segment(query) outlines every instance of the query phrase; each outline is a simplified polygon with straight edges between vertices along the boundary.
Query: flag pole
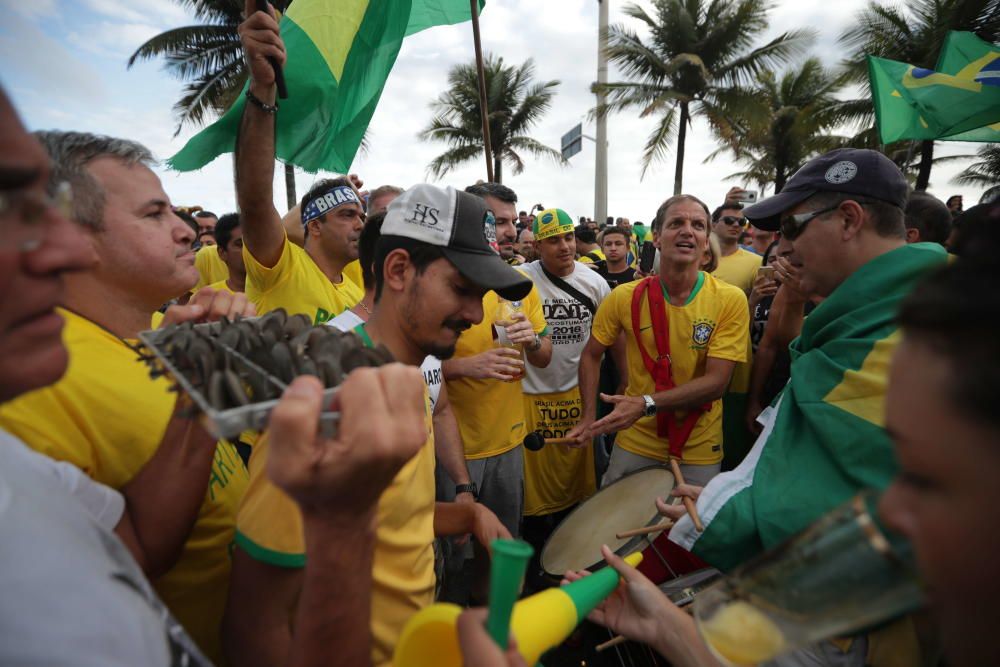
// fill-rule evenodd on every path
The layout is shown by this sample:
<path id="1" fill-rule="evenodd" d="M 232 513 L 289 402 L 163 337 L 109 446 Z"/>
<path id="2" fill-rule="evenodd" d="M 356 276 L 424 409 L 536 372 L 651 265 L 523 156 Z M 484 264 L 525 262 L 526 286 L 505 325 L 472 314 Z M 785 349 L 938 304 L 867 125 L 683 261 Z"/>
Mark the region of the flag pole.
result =
<path id="1" fill-rule="evenodd" d="M 478 15 L 478 0 L 470 0 L 473 31 L 479 89 L 479 97 L 481 112 L 481 119 L 484 144 L 484 151 L 487 169 L 487 179 L 489 183 L 494 181 L 493 161 L 488 119 L 489 115 L 485 83 L 485 78 Z"/>

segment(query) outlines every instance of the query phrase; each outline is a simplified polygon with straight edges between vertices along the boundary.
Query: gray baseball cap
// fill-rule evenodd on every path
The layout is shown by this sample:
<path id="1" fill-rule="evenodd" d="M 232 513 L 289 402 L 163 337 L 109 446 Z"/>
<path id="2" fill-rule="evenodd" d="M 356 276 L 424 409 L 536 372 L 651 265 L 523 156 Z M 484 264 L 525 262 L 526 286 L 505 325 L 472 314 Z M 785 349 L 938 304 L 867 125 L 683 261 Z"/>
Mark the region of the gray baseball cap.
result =
<path id="1" fill-rule="evenodd" d="M 412 239 L 440 247 L 447 258 L 465 278 L 487 290 L 493 290 L 506 300 L 521 300 L 527 296 L 533 285 L 531 280 L 501 259 L 497 242 L 494 216 L 481 198 L 455 189 L 450 186 L 444 188 L 427 184 L 417 184 L 408 189 L 388 205 L 381 231 L 381 238 L 399 237 Z"/>
<path id="2" fill-rule="evenodd" d="M 775 231 L 779 230 L 781 215 L 785 212 L 819 192 L 835 192 L 879 199 L 902 209 L 906 206 L 909 193 L 908 183 L 899 168 L 885 155 L 875 150 L 841 148 L 812 159 L 800 168 L 788 181 L 780 193 L 744 209 L 743 213 L 754 226 L 762 230 Z"/>

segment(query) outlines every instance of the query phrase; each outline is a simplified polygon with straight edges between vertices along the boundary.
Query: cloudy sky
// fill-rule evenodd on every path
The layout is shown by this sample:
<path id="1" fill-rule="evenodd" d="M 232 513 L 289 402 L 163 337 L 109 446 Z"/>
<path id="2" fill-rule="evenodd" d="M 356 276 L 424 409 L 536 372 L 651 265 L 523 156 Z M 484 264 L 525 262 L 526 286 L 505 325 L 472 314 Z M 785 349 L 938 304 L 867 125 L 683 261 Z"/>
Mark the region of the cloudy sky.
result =
<path id="1" fill-rule="evenodd" d="M 159 32 L 194 22 L 190 15 L 170 0 L 34 0 L 8 6 L 4 23 L 0 23 L 0 83 L 8 90 L 29 128 L 85 130 L 130 138 L 148 145 L 160 159 L 173 155 L 196 130 L 187 127 L 176 137 L 171 109 L 183 85 L 162 72 L 160 62 L 143 63 L 127 71 L 126 59 L 143 42 Z M 595 101 L 588 89 L 596 77 L 597 1 L 591 0 L 488 0 L 481 21 L 484 48 L 516 63 L 533 57 L 539 80 L 561 80 L 552 109 L 537 126 L 532 136 L 558 149 L 561 135 L 583 120 L 585 135 L 594 133 L 585 116 Z M 471 24 L 432 28 L 405 41 L 370 127 L 371 151 L 357 158 L 353 168 L 372 186 L 389 183 L 405 187 L 426 180 L 426 166 L 445 146 L 416 139 L 431 117 L 430 102 L 445 88 L 449 66 L 473 59 Z M 654 121 L 620 113 L 609 119 L 609 214 L 648 221 L 661 201 L 673 191 L 673 154 L 640 177 L 639 155 Z M 505 182 L 517 191 L 523 209 L 537 203 L 564 208 L 574 217 L 593 214 L 594 146 L 585 140 L 583 151 L 562 167 L 549 161 L 529 159 L 522 175 L 505 175 Z M 820 31 L 812 52 L 833 66 L 843 55 L 835 39 L 864 4 L 864 0 L 778 0 L 772 13 L 770 34 L 806 26 Z M 224 156 L 199 172 L 181 174 L 160 169 L 167 193 L 177 205 L 199 204 L 218 213 L 235 209 L 229 158 Z M 687 142 L 684 190 L 715 204 L 736 181 L 725 177 L 738 170 L 728 158 L 702 163 L 715 147 L 706 125 L 696 120 Z M 935 166 L 930 192 L 943 199 L 952 194 L 964 194 L 967 206 L 979 199 L 980 191 L 950 183 L 965 161 Z M 482 160 L 447 175 L 441 183 L 463 186 L 485 176 Z M 938 155 L 972 154 L 977 146 L 957 143 L 939 144 Z M 632 22 L 620 13 L 624 1 L 611 1 L 611 23 Z M 318 176 L 298 171 L 299 196 Z M 275 202 L 284 211 L 284 183 L 276 174 Z M 612 66 L 610 80 L 619 78 Z"/>

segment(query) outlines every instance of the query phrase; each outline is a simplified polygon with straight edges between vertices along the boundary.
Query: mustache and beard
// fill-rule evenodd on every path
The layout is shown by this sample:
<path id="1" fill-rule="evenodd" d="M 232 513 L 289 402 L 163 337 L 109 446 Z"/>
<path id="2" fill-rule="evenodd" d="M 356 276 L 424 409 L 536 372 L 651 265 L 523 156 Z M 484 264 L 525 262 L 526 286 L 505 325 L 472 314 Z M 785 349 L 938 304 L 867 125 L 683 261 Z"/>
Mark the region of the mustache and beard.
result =
<path id="1" fill-rule="evenodd" d="M 417 298 L 417 290 L 413 289 L 410 293 L 403 312 L 403 323 L 409 338 L 423 354 L 434 356 L 442 360 L 449 359 L 454 355 L 458 338 L 462 333 L 471 327 L 473 323 L 462 318 L 447 318 L 435 328 L 432 335 L 439 333 L 441 329 L 450 329 L 455 332 L 455 341 L 445 344 L 435 340 L 421 331 L 426 331 L 428 327 L 420 325 L 421 321 L 426 319 L 426 310 L 421 303 L 421 299 Z"/>

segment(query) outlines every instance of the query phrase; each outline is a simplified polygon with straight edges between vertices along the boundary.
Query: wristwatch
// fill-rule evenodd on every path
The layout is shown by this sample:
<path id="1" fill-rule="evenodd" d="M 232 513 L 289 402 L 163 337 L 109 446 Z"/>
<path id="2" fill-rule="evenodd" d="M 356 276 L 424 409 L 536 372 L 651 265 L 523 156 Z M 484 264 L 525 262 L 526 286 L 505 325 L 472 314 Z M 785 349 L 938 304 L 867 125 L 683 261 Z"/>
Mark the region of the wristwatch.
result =
<path id="1" fill-rule="evenodd" d="M 526 348 L 532 352 L 537 351 L 541 346 L 541 339 L 539 335 L 535 332 L 533 342 Z"/>
<path id="2" fill-rule="evenodd" d="M 462 493 L 471 493 L 476 501 L 479 499 L 477 486 L 475 482 L 471 482 L 467 484 L 462 484 L 456 485 L 455 490 L 455 494 L 456 496 Z"/>
<path id="3" fill-rule="evenodd" d="M 655 415 L 657 411 L 657 407 L 654 400 L 651 395 L 646 395 L 641 396 L 644 402 L 644 408 L 643 415 L 647 417 Z"/>

